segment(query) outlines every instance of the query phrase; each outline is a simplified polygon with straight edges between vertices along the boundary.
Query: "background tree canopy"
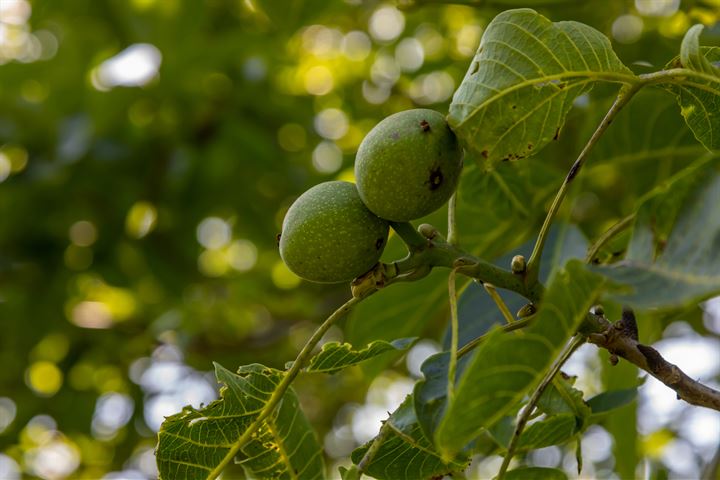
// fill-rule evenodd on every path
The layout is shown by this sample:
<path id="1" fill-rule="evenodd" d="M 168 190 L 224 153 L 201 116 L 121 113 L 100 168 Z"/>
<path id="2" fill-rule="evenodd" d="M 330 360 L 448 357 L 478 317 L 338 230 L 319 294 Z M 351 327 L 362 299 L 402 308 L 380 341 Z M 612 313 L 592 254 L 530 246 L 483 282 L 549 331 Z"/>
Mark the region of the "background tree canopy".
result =
<path id="1" fill-rule="evenodd" d="M 257 362 L 278 369 L 293 359 L 316 325 L 348 297 L 348 285 L 316 285 L 299 280 L 279 259 L 276 236 L 288 207 L 306 188 L 329 179 L 353 180 L 353 157 L 363 136 L 386 115 L 416 106 L 446 112 L 490 19 L 508 7 L 531 6 L 553 20 L 579 20 L 608 35 L 619 58 L 637 74 L 657 70 L 679 53 L 680 40 L 692 23 L 706 24 L 702 45 L 720 44 L 720 3 L 716 0 L 527 0 L 465 1 L 466 6 L 419 0 L 392 4 L 375 1 L 77 0 L 71 2 L 0 0 L 0 452 L 0 478 L 155 478 L 156 433 L 164 417 L 218 398 L 212 361 L 232 368 Z M 445 342 L 448 313 L 445 278 L 434 273 L 420 282 L 397 286 L 370 299 L 326 337 L 362 347 L 375 339 L 423 338 L 404 355 L 408 343 L 386 347 L 389 353 L 334 375 L 305 375 L 295 383 L 300 403 L 323 444 L 332 476 L 355 448 L 375 436 L 388 411 L 395 410 L 421 374 L 419 365 Z M 672 97 L 650 88 L 634 99 L 599 143 L 559 216 L 565 224 L 553 232 L 546 262 L 583 255 L 589 243 L 680 170 L 708 153 L 686 126 Z M 491 260 L 528 247 L 564 174 L 610 104 L 615 91 L 600 85 L 579 97 L 556 141 L 534 158 L 500 164 L 490 173 L 467 166 L 457 210 L 461 240 L 477 256 Z M 697 478 L 719 449 L 720 415 L 709 410 L 688 408 L 660 383 L 649 378 L 631 403 L 589 428 L 582 440 L 585 476 L 629 478 L 642 471 L 653 478 Z M 641 339 L 711 386 L 720 382 L 720 300 L 697 306 L 639 315 Z M 637 369 L 624 362 L 611 369 L 606 353 L 583 347 L 565 368 L 588 398 L 607 389 L 634 389 L 639 383 Z M 469 339 L 496 321 L 480 288 L 472 284 L 460 298 L 461 338 Z M 553 446 L 529 453 L 530 464 L 576 470 L 575 452 Z M 468 476 L 492 477 L 500 457 L 490 456 L 473 462 Z M 621 234 L 597 253 L 604 261 L 624 253 L 629 237 Z M 393 236 L 383 257 L 388 262 L 402 256 L 403 243 Z M 444 210 L 426 220 L 444 230 Z M 652 224 L 667 239 L 672 222 Z M 668 200 L 650 206 L 673 209 Z M 519 299 L 507 298 L 509 306 L 520 308 Z M 243 476 L 236 465 L 227 474 Z"/>

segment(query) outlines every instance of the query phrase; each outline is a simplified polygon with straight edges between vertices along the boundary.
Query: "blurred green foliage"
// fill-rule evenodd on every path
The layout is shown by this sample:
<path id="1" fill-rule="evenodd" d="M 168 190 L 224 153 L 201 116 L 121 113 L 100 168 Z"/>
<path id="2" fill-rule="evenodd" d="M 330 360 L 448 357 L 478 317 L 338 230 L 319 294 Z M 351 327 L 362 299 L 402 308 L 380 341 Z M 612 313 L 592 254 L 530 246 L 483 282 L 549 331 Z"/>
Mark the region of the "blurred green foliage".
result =
<path id="1" fill-rule="evenodd" d="M 353 156 L 363 135 L 386 115 L 417 105 L 444 112 L 472 57 L 485 25 L 498 11 L 511 6 L 534 6 L 554 20 L 573 19 L 590 24 L 618 41 L 613 45 L 622 60 L 641 74 L 675 56 L 680 38 L 691 23 L 716 24 L 720 5 L 713 0 L 683 2 L 678 12 L 654 16 L 651 2 L 613 1 L 561 2 L 477 1 L 478 6 L 446 5 L 427 1 L 401 2 L 402 10 L 376 1 L 78 0 L 70 2 L 1 0 L 0 13 L 0 366 L 0 471 L 12 461 L 29 476 L 45 478 L 99 478 L 111 471 L 132 470 L 141 478 L 153 476 L 155 432 L 163 416 L 214 398 L 215 381 L 206 375 L 213 359 L 229 367 L 257 362 L 279 369 L 292 358 L 317 323 L 348 295 L 348 287 L 301 283 L 280 261 L 275 242 L 286 209 L 297 196 L 312 185 L 328 179 L 352 179 Z M 670 100 L 643 93 L 615 130 L 598 147 L 585 180 L 562 215 L 592 237 L 631 211 L 640 196 L 701 153 Z M 571 115 L 560 141 L 526 164 L 504 164 L 480 181 L 494 185 L 491 208 L 460 202 L 460 237 L 476 253 L 493 259 L 530 239 L 575 153 L 603 112 L 606 90 L 598 87 Z M 446 312 L 443 284 L 430 278 L 367 302 L 350 321 L 349 336 L 362 348 L 369 339 L 419 335 L 441 338 Z M 296 383 L 303 407 L 322 440 L 349 402 L 362 403 L 373 376 L 389 366 L 387 359 L 334 376 L 309 376 Z M 409 304 L 389 310 L 405 289 L 419 291 Z M 407 373 L 396 363 L 381 383 Z M 702 334 L 704 327 L 698 313 L 685 318 Z M 639 18 L 645 27 L 632 38 L 627 31 Z M 401 255 L 398 241 L 385 252 L 388 259 Z M 617 27 L 620 15 L 629 15 L 628 28 Z M 508 195 L 507 182 L 516 185 L 517 196 Z M 673 134 L 672 146 L 655 140 Z M 442 228 L 442 211 L 431 219 Z M 383 318 L 403 318 L 382 327 Z M 648 107 L 658 124 L 647 123 Z M 649 341 L 662 335 L 657 326 Z M 708 34 L 717 41 L 718 28 Z"/>

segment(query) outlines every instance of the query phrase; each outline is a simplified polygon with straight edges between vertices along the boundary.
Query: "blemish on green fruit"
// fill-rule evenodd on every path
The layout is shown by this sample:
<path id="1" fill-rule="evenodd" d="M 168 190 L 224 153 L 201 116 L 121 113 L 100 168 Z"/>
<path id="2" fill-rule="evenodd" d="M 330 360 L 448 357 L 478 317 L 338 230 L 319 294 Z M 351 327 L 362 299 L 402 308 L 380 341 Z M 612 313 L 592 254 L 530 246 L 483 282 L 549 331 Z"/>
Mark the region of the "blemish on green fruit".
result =
<path id="1" fill-rule="evenodd" d="M 451 196 L 457 185 L 462 167 L 462 151 L 453 133 L 448 126 L 443 115 L 436 111 L 425 109 L 414 109 L 397 113 L 386 118 L 373 128 L 363 140 L 356 156 L 355 175 L 360 196 L 369 209 L 378 216 L 391 221 L 402 222 L 420 218 L 440 208 Z"/>
<path id="2" fill-rule="evenodd" d="M 279 241 L 280 255 L 290 270 L 306 280 L 323 283 L 337 283 L 351 280 L 369 270 L 378 262 L 387 240 L 389 226 L 387 222 L 370 212 L 361 200 L 354 184 L 340 181 L 332 181 L 316 185 L 304 193 L 292 204 L 285 217 Z"/>

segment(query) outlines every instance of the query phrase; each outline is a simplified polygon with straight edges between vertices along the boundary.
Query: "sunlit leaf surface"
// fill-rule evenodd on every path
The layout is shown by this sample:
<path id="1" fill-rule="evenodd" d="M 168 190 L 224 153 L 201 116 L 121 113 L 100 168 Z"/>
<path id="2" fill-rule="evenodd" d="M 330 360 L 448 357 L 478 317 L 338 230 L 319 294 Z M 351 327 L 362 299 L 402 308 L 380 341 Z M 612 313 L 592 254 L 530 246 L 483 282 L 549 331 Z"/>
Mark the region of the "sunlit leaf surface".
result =
<path id="1" fill-rule="evenodd" d="M 450 109 L 449 123 L 466 147 L 491 164 L 501 161 L 516 160 L 532 155 L 553 140 L 557 140 L 566 116 L 575 98 L 588 90 L 598 81 L 622 81 L 633 75 L 615 55 L 607 38 L 596 30 L 578 22 L 568 21 L 553 23 L 529 8 L 505 11 L 495 17 L 485 31 L 477 52 L 462 83 L 455 93 Z"/>

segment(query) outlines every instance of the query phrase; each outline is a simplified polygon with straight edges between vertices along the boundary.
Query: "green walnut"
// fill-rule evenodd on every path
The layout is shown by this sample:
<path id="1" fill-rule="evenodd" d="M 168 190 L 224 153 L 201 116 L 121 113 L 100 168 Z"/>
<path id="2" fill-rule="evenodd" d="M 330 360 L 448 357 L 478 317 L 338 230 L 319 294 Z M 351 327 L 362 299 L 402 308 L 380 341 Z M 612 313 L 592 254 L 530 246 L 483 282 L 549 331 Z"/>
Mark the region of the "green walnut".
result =
<path id="1" fill-rule="evenodd" d="M 301 195 L 291 206 L 284 219 L 279 243 L 280 255 L 290 270 L 306 280 L 322 283 L 335 283 L 349 281 L 367 272 L 378 262 L 387 241 L 389 227 L 388 222 L 371 213 L 361 200 L 354 183 L 340 181 L 331 181 L 316 185 Z"/>
<path id="2" fill-rule="evenodd" d="M 355 175 L 360 196 L 367 207 L 379 217 L 396 222 L 404 222 L 422 217 L 440 208 L 455 191 L 462 168 L 462 150 L 442 114 L 433 110 L 413 109 L 391 115 L 375 126 L 362 141 L 358 150 L 355 165 Z"/>

